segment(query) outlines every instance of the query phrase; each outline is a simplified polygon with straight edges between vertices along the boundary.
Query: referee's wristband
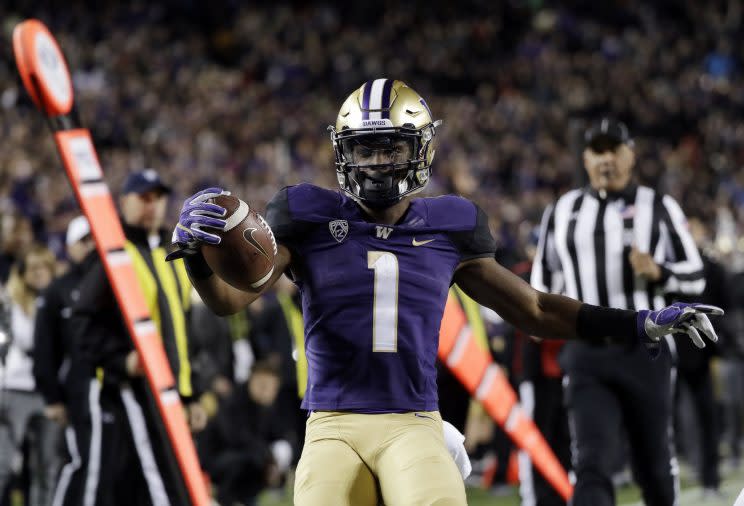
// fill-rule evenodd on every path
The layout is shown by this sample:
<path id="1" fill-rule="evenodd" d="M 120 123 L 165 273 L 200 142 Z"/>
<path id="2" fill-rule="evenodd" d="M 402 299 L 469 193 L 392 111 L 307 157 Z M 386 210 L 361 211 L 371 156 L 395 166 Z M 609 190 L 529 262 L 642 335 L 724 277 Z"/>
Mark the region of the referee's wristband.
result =
<path id="1" fill-rule="evenodd" d="M 197 280 L 209 278 L 213 273 L 213 272 L 207 263 L 204 257 L 198 248 L 195 253 L 183 256 L 186 270 L 191 278 Z"/>
<path id="2" fill-rule="evenodd" d="M 617 309 L 591 305 L 585 303 L 580 306 L 577 318 L 577 336 L 583 341 L 599 343 L 610 341 L 614 343 L 632 346 L 638 342 L 637 327 L 637 313 L 631 310 Z"/>

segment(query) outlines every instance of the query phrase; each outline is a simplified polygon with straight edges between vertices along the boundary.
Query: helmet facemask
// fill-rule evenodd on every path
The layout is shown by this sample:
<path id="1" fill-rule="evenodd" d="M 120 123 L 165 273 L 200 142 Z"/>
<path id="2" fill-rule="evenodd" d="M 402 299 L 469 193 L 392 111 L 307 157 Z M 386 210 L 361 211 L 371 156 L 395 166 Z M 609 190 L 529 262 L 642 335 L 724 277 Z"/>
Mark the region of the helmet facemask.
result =
<path id="1" fill-rule="evenodd" d="M 346 167 L 350 185 L 361 200 L 377 205 L 383 205 L 397 201 L 401 193 L 406 193 L 410 186 L 409 177 L 412 172 L 412 167 L 421 161 L 413 158 L 413 154 L 417 152 L 417 141 L 416 136 L 396 134 L 373 134 L 349 137 L 341 142 L 342 153 L 347 162 Z"/>
<path id="2" fill-rule="evenodd" d="M 434 134 L 434 124 L 423 129 L 407 128 L 390 128 L 382 129 L 331 131 L 336 157 L 337 176 L 340 186 L 355 199 L 373 208 L 381 208 L 388 207 L 398 202 L 406 195 L 421 191 L 428 181 L 430 173 L 430 166 L 427 162 L 427 153 Z"/>

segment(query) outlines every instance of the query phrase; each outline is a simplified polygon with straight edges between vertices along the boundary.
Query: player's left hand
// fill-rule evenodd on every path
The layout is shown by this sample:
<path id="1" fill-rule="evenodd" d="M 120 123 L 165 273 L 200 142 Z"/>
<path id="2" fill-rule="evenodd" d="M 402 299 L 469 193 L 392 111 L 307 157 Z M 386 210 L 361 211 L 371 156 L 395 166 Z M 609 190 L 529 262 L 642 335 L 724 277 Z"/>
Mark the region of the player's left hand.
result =
<path id="1" fill-rule="evenodd" d="M 173 231 L 172 242 L 184 245 L 196 243 L 203 243 L 215 245 L 220 244 L 220 237 L 208 230 L 223 230 L 227 222 L 223 219 L 227 211 L 222 207 L 208 201 L 221 195 L 230 195 L 230 192 L 217 187 L 211 187 L 200 191 L 185 199 L 180 214 L 178 223 Z"/>
<path id="2" fill-rule="evenodd" d="M 211 187 L 200 191 L 185 199 L 180 213 L 179 220 L 173 232 L 171 242 L 167 249 L 166 261 L 171 261 L 185 256 L 198 255 L 200 246 L 204 243 L 214 245 L 220 244 L 221 238 L 212 231 L 223 231 L 227 223 L 223 218 L 227 213 L 226 209 L 209 201 L 221 195 L 230 195 L 230 193 L 218 187 Z"/>
<path id="3" fill-rule="evenodd" d="M 704 348 L 706 344 L 701 333 L 711 341 L 716 342 L 718 338 L 714 329 L 708 318 L 708 315 L 719 316 L 725 314 L 721 308 L 710 305 L 695 303 L 676 303 L 657 311 L 643 310 L 639 311 L 637 316 L 638 334 L 642 341 L 649 342 L 657 342 L 665 335 L 676 333 L 687 334 L 697 348 Z"/>

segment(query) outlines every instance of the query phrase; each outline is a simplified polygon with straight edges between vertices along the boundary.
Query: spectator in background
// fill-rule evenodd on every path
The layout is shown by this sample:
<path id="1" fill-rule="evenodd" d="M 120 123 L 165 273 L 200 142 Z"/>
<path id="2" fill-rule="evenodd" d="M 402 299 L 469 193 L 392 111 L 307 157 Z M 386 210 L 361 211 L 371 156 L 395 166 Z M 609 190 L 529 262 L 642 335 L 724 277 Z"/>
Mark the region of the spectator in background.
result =
<path id="1" fill-rule="evenodd" d="M 192 340 L 194 344 L 194 365 L 198 370 L 198 375 L 202 385 L 200 390 L 213 392 L 221 398 L 227 398 L 232 390 L 234 382 L 234 362 L 233 345 L 230 326 L 228 318 L 219 317 L 206 307 L 197 294 L 193 292 L 190 314 L 190 324 Z"/>
<path id="2" fill-rule="evenodd" d="M 44 418 L 44 403 L 41 395 L 37 393 L 33 372 L 34 322 L 36 311 L 36 297 L 49 285 L 56 273 L 56 262 L 52 253 L 44 247 L 35 244 L 18 258 L 11 268 L 6 287 L 11 304 L 10 313 L 11 344 L 5 361 L 0 364 L 0 411 L 0 496 L 7 491 L 13 471 L 12 465 L 24 442 L 29 441 L 27 456 L 31 473 L 30 488 L 24 492 L 29 505 L 50 505 L 57 472 L 61 463 L 60 459 L 56 457 L 52 423 Z"/>
<path id="3" fill-rule="evenodd" d="M 200 383 L 196 390 L 202 392 L 199 401 L 205 412 L 207 419 L 212 418 L 218 411 L 221 404 L 228 399 L 234 388 L 235 382 L 234 367 L 235 359 L 230 320 L 216 315 L 205 305 L 197 293 L 193 291 L 189 318 L 190 326 L 190 340 L 192 344 L 192 363 Z M 202 434 L 195 434 L 195 441 L 198 447 Z"/>
<path id="4" fill-rule="evenodd" d="M 64 428 L 67 451 L 69 460 L 62 469 L 54 496 L 54 506 L 80 506 L 96 504 L 96 478 L 87 479 L 100 465 L 100 460 L 90 463 L 89 456 L 100 459 L 101 434 L 100 429 L 100 410 L 91 407 L 91 403 L 97 403 L 100 388 L 97 380 L 91 380 L 92 366 L 85 360 L 75 339 L 75 324 L 72 318 L 72 308 L 80 296 L 78 286 L 85 272 L 96 259 L 95 247 L 87 219 L 82 215 L 71 220 L 67 228 L 65 240 L 70 267 L 66 273 L 54 280 L 39 298 L 34 334 L 34 375 L 38 390 L 45 402 L 44 415 L 61 429 Z M 98 429 L 92 434 L 93 424 Z"/>
<path id="5" fill-rule="evenodd" d="M 295 457 L 299 458 L 304 438 L 307 415 L 300 407 L 307 385 L 307 361 L 304 350 L 304 324 L 301 307 L 300 293 L 296 285 L 284 275 L 274 286 L 272 292 L 267 297 L 263 309 L 255 321 L 254 329 L 251 335 L 251 340 L 257 359 L 272 363 L 280 373 L 281 383 L 275 406 L 278 417 L 278 422 L 283 424 L 281 430 L 287 434 L 287 438 L 292 444 Z"/>
<path id="6" fill-rule="evenodd" d="M 23 255 L 33 243 L 34 237 L 31 221 L 29 218 L 17 212 L 7 212 L 0 215 L 0 284 L 4 284 L 8 279 L 12 266 L 15 262 L 23 257 Z"/>
<path id="7" fill-rule="evenodd" d="M 229 399 L 210 422 L 201 438 L 200 457 L 206 471 L 217 487 L 217 500 L 224 505 L 255 505 L 256 496 L 265 487 L 278 485 L 292 461 L 291 446 L 280 429 L 282 425 L 278 419 L 274 404 L 281 385 L 280 373 L 276 366 L 266 361 L 258 361 L 253 366 L 251 375 L 247 382 L 237 385 Z"/>

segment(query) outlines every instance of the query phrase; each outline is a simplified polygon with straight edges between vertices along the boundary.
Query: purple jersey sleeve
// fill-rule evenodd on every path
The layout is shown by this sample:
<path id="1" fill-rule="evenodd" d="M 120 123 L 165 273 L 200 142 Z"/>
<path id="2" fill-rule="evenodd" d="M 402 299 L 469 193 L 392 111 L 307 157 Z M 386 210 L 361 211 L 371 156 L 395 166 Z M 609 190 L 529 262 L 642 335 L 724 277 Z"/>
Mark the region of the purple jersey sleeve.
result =
<path id="1" fill-rule="evenodd" d="M 327 217 L 337 211 L 341 203 L 341 199 L 338 193 L 308 184 L 301 184 L 285 187 L 278 192 L 267 205 L 265 217 L 273 232 L 277 241 L 292 249 L 319 223 L 327 221 Z"/>
<path id="2" fill-rule="evenodd" d="M 281 243 L 291 249 L 294 238 L 296 237 L 300 227 L 291 219 L 288 202 L 288 193 L 289 187 L 285 187 L 275 194 L 275 195 L 267 205 L 265 215 L 266 220 L 272 230 L 277 242 Z"/>
<path id="3" fill-rule="evenodd" d="M 458 248 L 461 255 L 461 261 L 485 257 L 494 257 L 496 250 L 496 243 L 491 234 L 488 223 L 488 217 L 485 213 L 479 206 L 472 204 L 476 209 L 475 226 L 470 230 L 450 233 L 449 237 Z"/>
<path id="4" fill-rule="evenodd" d="M 314 188 L 310 185 L 301 185 L 285 187 L 278 192 L 267 205 L 265 216 L 267 222 L 271 228 L 277 241 L 296 253 L 297 247 L 312 228 L 312 215 L 308 209 L 294 209 L 290 209 L 290 199 L 293 207 L 297 207 L 299 201 L 301 207 L 307 207 L 307 202 L 318 202 L 311 195 L 305 195 Z"/>
<path id="5" fill-rule="evenodd" d="M 482 209 L 470 200 L 457 196 L 448 195 L 426 200 L 428 219 L 429 223 L 438 225 L 447 231 L 448 236 L 460 253 L 460 262 L 476 258 L 487 257 L 494 257 L 496 250 L 496 244 L 491 234 L 488 223 L 488 217 Z"/>

